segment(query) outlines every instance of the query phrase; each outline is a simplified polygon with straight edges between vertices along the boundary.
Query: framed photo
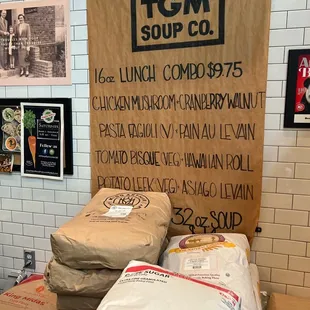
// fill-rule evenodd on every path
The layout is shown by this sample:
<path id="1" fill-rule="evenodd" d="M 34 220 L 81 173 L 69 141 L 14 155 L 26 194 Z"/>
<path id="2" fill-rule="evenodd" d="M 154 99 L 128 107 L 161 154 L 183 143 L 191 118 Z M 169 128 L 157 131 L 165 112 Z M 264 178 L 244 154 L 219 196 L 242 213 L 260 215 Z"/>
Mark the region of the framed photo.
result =
<path id="1" fill-rule="evenodd" d="M 23 128 L 21 104 L 31 105 L 38 111 L 34 111 L 36 115 L 36 126 L 33 132 L 37 142 L 35 151 L 30 149 L 28 144 L 26 151 L 30 163 L 33 151 L 38 155 L 41 151 L 42 155 L 50 156 L 49 160 L 45 160 L 44 165 L 53 165 L 52 161 L 58 164 L 53 166 L 58 172 L 57 178 L 63 175 L 73 175 L 73 140 L 72 117 L 72 99 L 68 98 L 20 98 L 18 99 L 0 99 L 0 154 L 14 154 L 14 162 L 13 171 L 21 171 L 22 159 L 22 133 Z M 40 110 L 36 105 L 43 103 L 50 109 L 42 106 L 43 114 L 45 109 L 53 111 L 54 108 L 59 111 L 60 118 L 54 120 L 58 120 L 62 123 L 56 128 L 60 134 L 57 138 L 53 143 L 46 143 L 42 140 L 36 138 L 42 138 L 44 134 L 47 138 L 56 137 L 54 132 L 55 126 L 48 128 L 49 124 L 46 127 L 44 122 L 40 122 L 41 116 L 39 118 Z M 54 148 L 54 143 L 57 143 L 57 148 L 62 157 L 55 160 L 56 156 L 56 152 L 52 154 L 43 154 L 46 150 L 50 151 L 50 148 Z M 38 135 L 37 126 L 38 120 L 41 124 L 43 129 Z M 39 141 L 43 141 L 47 146 L 41 148 Z M 36 156 L 37 163 L 44 158 Z M 62 140 L 62 147 L 59 143 L 58 137 Z M 58 169 L 62 166 L 63 173 Z M 61 116 L 63 114 L 63 121 Z"/>
<path id="2" fill-rule="evenodd" d="M 71 85 L 71 64 L 70 41 L 70 22 L 69 18 L 70 14 L 69 0 L 43 0 L 31 2 L 27 1 L 11 2 L 0 3 L 0 86 L 17 85 Z"/>
<path id="3" fill-rule="evenodd" d="M 310 128 L 310 49 L 303 49 L 299 50 L 290 50 L 289 53 L 288 68 L 287 81 L 286 98 L 285 107 L 284 128 Z"/>

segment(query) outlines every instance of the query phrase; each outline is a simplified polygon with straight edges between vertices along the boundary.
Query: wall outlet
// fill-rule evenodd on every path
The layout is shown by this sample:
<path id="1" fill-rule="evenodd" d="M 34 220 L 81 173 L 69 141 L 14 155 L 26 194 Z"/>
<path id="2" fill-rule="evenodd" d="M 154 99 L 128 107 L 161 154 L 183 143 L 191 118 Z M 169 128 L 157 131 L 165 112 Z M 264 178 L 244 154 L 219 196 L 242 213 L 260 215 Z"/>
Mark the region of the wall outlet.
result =
<path id="1" fill-rule="evenodd" d="M 25 269 L 28 269 L 35 270 L 36 266 L 35 261 L 35 251 L 24 250 L 24 263 Z"/>

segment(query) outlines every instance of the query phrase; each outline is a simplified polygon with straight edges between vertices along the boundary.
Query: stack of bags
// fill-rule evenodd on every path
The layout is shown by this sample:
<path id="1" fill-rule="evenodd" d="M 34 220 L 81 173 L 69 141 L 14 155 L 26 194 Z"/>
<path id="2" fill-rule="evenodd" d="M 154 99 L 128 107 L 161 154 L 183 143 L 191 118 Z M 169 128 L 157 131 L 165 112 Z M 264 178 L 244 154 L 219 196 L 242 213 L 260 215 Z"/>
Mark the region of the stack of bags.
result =
<path id="1" fill-rule="evenodd" d="M 57 294 L 57 305 L 59 310 L 71 310 L 97 309 L 102 299 L 112 287 L 130 261 L 138 260 L 152 264 L 156 264 L 164 246 L 171 217 L 171 205 L 168 196 L 163 193 L 140 193 L 109 189 L 101 189 L 81 212 L 51 235 L 52 252 L 54 256 L 47 266 L 45 273 L 45 280 L 48 287 L 51 291 Z"/>
<path id="2" fill-rule="evenodd" d="M 160 259 L 161 266 L 172 271 L 180 273 L 192 278 L 206 282 L 222 286 L 232 290 L 241 297 L 241 310 L 261 310 L 261 304 L 259 294 L 259 283 L 257 267 L 249 264 L 250 246 L 246 236 L 242 234 L 227 233 L 229 234 L 215 234 L 193 235 L 177 236 L 172 238 L 167 248 Z"/>
<path id="3" fill-rule="evenodd" d="M 203 235 L 190 235 L 173 237 L 160 260 L 162 267 L 147 264 L 143 262 L 133 261 L 129 264 L 115 284 L 99 305 L 98 310 L 122 309 L 133 310 L 156 310 L 160 309 L 171 310 L 186 310 L 190 308 L 197 309 L 228 310 L 262 310 L 259 298 L 259 284 L 258 271 L 255 265 L 249 265 L 250 246 L 245 235 L 239 234 L 205 234 Z"/>

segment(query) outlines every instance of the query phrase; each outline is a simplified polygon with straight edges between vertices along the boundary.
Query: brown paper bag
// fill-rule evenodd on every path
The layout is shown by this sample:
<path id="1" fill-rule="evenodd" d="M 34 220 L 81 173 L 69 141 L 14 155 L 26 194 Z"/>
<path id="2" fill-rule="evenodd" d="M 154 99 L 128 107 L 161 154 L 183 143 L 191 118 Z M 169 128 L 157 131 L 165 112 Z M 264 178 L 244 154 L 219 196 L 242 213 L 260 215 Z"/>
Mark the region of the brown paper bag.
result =
<path id="1" fill-rule="evenodd" d="M 171 206 L 169 198 L 166 193 L 146 192 L 134 192 L 112 189 L 101 189 L 84 209 L 71 220 L 58 229 L 51 237 L 52 250 L 57 261 L 70 267 L 76 269 L 100 269 L 104 268 L 113 269 L 124 269 L 131 260 L 139 260 L 154 264 L 158 261 L 160 251 L 166 236 L 171 217 Z M 134 208 L 129 212 L 128 206 Z"/>
<path id="2" fill-rule="evenodd" d="M 112 270 L 108 269 L 96 270 L 77 270 L 58 263 L 52 258 L 48 265 L 47 263 L 45 274 L 45 279 L 47 287 L 53 292 L 62 295 L 69 295 L 79 296 L 100 298 L 102 299 L 115 283 L 120 276 L 122 272 L 121 270 Z"/>
<path id="3" fill-rule="evenodd" d="M 268 310 L 309 310 L 310 308 L 310 299 L 303 298 L 280 294 L 276 293 L 272 293 L 269 303 L 268 308 Z"/>
<path id="4" fill-rule="evenodd" d="M 44 284 L 44 281 L 41 276 L 32 276 L 21 284 L 12 288 L 0 295 L 0 310 L 57 310 L 56 305 L 56 295 L 48 291 Z"/>
<path id="5" fill-rule="evenodd" d="M 98 307 L 102 299 L 100 298 L 81 297 L 77 296 L 66 296 L 58 295 L 57 298 L 57 309 L 60 310 L 92 310 L 92 309 L 96 310 Z"/>

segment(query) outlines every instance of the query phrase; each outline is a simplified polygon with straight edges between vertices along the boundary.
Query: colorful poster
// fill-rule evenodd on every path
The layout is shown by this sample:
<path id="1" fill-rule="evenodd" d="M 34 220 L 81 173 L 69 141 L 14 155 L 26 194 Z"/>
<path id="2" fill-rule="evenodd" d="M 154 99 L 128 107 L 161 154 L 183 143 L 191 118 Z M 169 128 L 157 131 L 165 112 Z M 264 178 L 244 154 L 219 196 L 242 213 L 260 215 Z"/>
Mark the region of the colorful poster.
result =
<path id="1" fill-rule="evenodd" d="M 71 64 L 70 41 L 70 26 L 69 15 L 70 13 L 69 0 L 43 0 L 34 2 L 25 1 L 0 3 L 0 82 L 1 86 L 12 85 L 71 85 Z"/>
<path id="2" fill-rule="evenodd" d="M 16 153 L 20 153 L 21 125 L 21 111 L 19 106 L 9 105 L 9 104 L 4 106 L 0 106 L 0 111 L 1 115 L 0 120 L 0 124 L 1 128 L 0 133 L 0 153 L 7 153 L 11 154 Z"/>
<path id="3" fill-rule="evenodd" d="M 8 102 L 6 105 L 0 106 L 0 172 L 5 172 L 10 173 L 12 172 L 15 158 L 14 154 L 18 156 L 21 150 L 21 111 L 19 106 L 11 105 Z"/>
<path id="4" fill-rule="evenodd" d="M 63 105 L 59 104 L 29 103 L 21 103 L 22 130 L 21 131 L 21 168 L 22 176 L 61 180 L 63 179 L 63 170 L 64 164 L 63 160 L 64 156 L 63 152 L 64 138 L 64 116 Z"/>
<path id="5" fill-rule="evenodd" d="M 289 128 L 300 127 L 310 127 L 310 50 L 293 50 L 289 52 L 288 78 L 287 85 L 286 103 L 285 120 L 285 127 Z"/>
<path id="6" fill-rule="evenodd" d="M 100 188 L 113 188 L 136 191 L 167 192 L 174 207 L 169 235 L 217 232 L 234 232 L 245 233 L 249 238 L 253 237 L 258 222 L 261 198 L 265 107 L 271 0 L 177 0 L 173 1 L 119 0 L 110 1 L 92 0 L 87 2 L 89 44 L 90 88 L 92 195 L 96 194 Z M 131 200 L 133 205 L 139 202 Z"/>

